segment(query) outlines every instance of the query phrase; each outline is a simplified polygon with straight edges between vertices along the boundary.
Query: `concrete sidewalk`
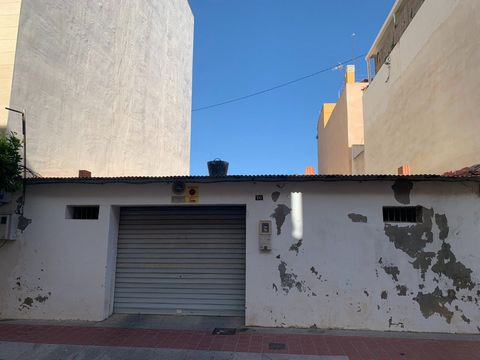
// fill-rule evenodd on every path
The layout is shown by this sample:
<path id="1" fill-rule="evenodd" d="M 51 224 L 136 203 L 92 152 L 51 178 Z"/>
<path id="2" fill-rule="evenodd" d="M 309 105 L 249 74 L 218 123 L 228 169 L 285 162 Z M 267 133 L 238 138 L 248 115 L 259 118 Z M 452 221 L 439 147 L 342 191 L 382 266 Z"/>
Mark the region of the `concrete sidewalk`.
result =
<path id="1" fill-rule="evenodd" d="M 245 353 L 175 349 L 162 348 L 158 349 L 144 348 L 116 347 L 94 346 L 64 345 L 37 344 L 5 342 L 0 342 L 0 359 L 5 360 L 78 360 L 156 360 L 164 359 L 167 360 L 184 360 L 188 359 L 201 360 L 348 360 L 347 356 L 315 356 L 272 354 Z"/>
<path id="2" fill-rule="evenodd" d="M 388 360 L 393 359 L 452 360 L 469 360 L 480 359 L 480 336 L 471 335 L 393 333 L 354 331 L 326 331 L 315 329 L 275 329 L 241 328 L 233 335 L 212 335 L 212 326 L 232 325 L 236 322 L 230 319 L 224 321 L 209 319 L 184 319 L 159 317 L 156 322 L 154 317 L 119 316 L 99 323 L 36 321 L 0 321 L 0 360 L 21 359 L 42 359 L 46 360 L 71 359 L 150 359 L 275 359 Z M 196 329 L 184 329 L 189 321 L 197 322 Z M 178 329 L 172 329 L 176 321 Z M 144 328 L 148 322 L 148 328 Z"/>

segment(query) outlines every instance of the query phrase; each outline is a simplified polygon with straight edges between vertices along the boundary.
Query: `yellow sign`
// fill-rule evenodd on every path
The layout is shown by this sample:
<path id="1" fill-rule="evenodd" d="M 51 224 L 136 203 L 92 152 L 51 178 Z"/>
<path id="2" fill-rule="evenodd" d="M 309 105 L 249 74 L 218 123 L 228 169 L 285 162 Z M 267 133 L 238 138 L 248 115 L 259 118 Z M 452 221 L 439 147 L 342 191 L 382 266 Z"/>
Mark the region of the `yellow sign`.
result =
<path id="1" fill-rule="evenodd" d="M 185 199 L 186 197 L 186 202 L 191 203 L 198 203 L 199 201 L 199 187 L 197 186 L 187 186 Z"/>

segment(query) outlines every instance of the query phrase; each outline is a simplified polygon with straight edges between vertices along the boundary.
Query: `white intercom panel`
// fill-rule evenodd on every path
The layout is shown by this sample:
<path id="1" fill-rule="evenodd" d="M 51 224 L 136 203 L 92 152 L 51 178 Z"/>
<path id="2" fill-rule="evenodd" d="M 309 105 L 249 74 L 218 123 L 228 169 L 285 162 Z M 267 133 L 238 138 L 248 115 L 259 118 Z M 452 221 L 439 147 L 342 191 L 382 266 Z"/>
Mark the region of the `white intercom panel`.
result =
<path id="1" fill-rule="evenodd" d="M 17 225 L 18 217 L 17 215 L 5 214 L 0 214 L 0 241 L 3 240 L 16 240 L 17 238 Z"/>
<path id="2" fill-rule="evenodd" d="M 259 249 L 262 251 L 270 251 L 271 249 L 272 223 L 270 220 L 260 220 L 259 223 Z"/>

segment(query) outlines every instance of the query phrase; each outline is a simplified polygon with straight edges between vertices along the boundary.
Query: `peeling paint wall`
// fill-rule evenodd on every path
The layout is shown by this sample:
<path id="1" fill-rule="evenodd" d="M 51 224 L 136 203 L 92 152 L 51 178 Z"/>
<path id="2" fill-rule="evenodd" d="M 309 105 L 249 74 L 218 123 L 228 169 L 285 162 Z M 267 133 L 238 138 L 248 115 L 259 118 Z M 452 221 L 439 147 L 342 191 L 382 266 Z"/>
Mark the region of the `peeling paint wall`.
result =
<path id="1" fill-rule="evenodd" d="M 423 221 L 419 223 L 383 223 L 382 206 L 405 206 L 405 198 L 396 199 L 393 182 L 314 182 L 310 183 L 242 183 L 200 184 L 200 204 L 247 204 L 246 289 L 246 325 L 280 326 L 464 333 L 478 333 L 480 326 L 480 252 L 479 248 L 480 214 L 478 183 L 413 182 L 409 191 L 408 206 L 423 206 Z M 171 186 L 167 184 L 132 185 L 112 184 L 108 185 L 40 185 L 28 187 L 25 215 L 33 220 L 18 241 L 6 244 L 0 251 L 0 318 L 80 319 L 91 320 L 105 319 L 111 312 L 112 291 L 119 207 L 131 205 L 170 205 Z M 77 221 L 65 219 L 65 206 L 73 204 L 100 204 L 100 217 L 98 221 Z M 274 228 L 271 252 L 259 252 L 258 247 L 258 220 L 270 220 Z M 302 238 L 298 239 L 293 236 L 291 195 L 302 192 Z M 255 201 L 257 194 L 264 194 L 264 201 Z"/>
<path id="2" fill-rule="evenodd" d="M 90 170 L 94 176 L 157 175 L 187 175 L 189 171 L 193 36 L 193 17 L 187 0 L 113 0 L 91 1 L 61 0 L 23 0 L 22 4 L 10 101 L 10 106 L 27 111 L 27 160 L 29 168 L 44 176 L 77 176 L 79 169 Z M 8 129 L 21 134 L 21 124 L 18 114 L 9 114 Z"/>

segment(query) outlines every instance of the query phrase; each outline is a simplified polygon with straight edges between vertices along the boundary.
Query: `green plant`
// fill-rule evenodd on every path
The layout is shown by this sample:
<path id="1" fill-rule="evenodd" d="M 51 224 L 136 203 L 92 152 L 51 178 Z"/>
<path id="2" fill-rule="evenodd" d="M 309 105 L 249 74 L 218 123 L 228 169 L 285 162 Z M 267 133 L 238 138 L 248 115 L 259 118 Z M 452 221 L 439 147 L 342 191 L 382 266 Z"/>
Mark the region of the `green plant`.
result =
<path id="1" fill-rule="evenodd" d="M 16 137 L 14 133 L 6 135 L 0 135 L 0 191 L 13 192 L 20 190 L 22 186 L 22 159 L 20 152 L 22 145 L 21 140 Z"/>

